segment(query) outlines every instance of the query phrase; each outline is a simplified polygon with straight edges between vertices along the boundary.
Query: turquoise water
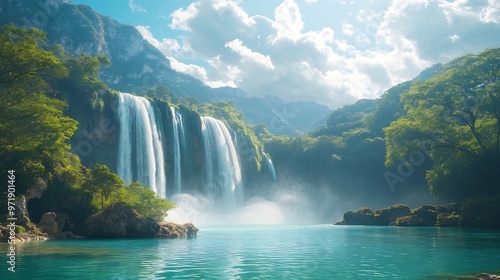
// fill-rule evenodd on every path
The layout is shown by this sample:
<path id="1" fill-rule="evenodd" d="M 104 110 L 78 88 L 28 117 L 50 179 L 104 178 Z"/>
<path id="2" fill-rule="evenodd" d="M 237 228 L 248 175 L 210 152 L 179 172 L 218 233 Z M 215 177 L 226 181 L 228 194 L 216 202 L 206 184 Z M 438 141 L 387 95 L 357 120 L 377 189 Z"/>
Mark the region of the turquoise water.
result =
<path id="1" fill-rule="evenodd" d="M 458 279 L 454 275 L 476 274 L 480 272 L 494 272 L 500 268 L 500 231 L 465 230 L 454 228 L 415 228 L 312 225 L 271 225 L 261 226 L 212 226 L 202 227 L 197 238 L 172 240 L 87 240 L 28 242 L 17 246 L 16 273 L 7 272 L 8 264 L 3 260 L 0 279 Z M 6 244 L 1 244 L 0 248 L 5 259 Z"/>

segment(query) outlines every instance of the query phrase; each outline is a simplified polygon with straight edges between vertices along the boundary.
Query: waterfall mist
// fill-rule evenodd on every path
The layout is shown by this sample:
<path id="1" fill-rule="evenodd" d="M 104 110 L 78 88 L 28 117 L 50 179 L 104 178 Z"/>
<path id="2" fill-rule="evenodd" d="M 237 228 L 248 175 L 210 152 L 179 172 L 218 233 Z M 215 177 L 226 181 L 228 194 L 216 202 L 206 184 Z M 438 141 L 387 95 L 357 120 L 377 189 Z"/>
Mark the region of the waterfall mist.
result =
<path id="1" fill-rule="evenodd" d="M 218 204 L 217 200 L 209 196 L 202 194 L 183 194 L 177 195 L 171 198 L 175 203 L 177 208 L 169 211 L 166 220 L 179 223 L 193 222 L 198 225 L 211 224 L 314 224 L 334 221 L 328 216 L 328 220 L 321 219 L 317 212 L 321 207 L 322 203 L 328 203 L 328 205 L 332 205 L 334 199 L 332 195 L 328 195 L 322 194 L 324 201 L 319 201 L 303 190 L 305 188 L 299 184 L 273 184 L 266 187 L 273 190 L 271 192 L 261 196 L 256 196 L 249 198 L 242 204 L 230 209 L 223 207 Z"/>

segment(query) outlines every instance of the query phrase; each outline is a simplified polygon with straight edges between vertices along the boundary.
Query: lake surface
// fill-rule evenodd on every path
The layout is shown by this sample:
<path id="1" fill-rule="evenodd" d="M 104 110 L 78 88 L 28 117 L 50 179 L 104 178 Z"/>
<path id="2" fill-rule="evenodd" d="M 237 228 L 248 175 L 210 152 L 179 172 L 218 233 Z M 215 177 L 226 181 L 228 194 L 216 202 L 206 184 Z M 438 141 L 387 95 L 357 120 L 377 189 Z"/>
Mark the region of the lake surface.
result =
<path id="1" fill-rule="evenodd" d="M 268 225 L 262 226 L 250 225 L 212 226 L 201 227 L 197 238 L 170 240 L 84 240 L 29 242 L 17 245 L 16 273 L 7 272 L 7 244 L 0 244 L 3 257 L 0 279 L 457 279 L 456 275 L 476 274 L 480 272 L 497 272 L 500 268 L 500 231 L 465 230 L 454 228 L 434 228 L 376 227 L 317 225 Z"/>

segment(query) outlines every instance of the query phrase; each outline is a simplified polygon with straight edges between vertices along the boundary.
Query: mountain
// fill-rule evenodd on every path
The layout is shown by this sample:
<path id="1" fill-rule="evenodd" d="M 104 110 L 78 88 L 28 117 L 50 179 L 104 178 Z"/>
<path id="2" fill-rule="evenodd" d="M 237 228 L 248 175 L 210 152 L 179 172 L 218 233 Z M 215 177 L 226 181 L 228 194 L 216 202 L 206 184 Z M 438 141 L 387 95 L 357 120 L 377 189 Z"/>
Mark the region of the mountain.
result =
<path id="1" fill-rule="evenodd" d="M 331 112 L 328 107 L 312 102 L 298 102 L 288 103 L 276 97 L 262 98 L 250 96 L 240 89 L 225 87 L 212 89 L 193 77 L 176 71 L 171 68 L 169 60 L 158 50 L 146 41 L 138 31 L 132 26 L 122 24 L 106 16 L 102 16 L 94 11 L 88 5 L 73 5 L 64 0 L 43 1 L 11 0 L 0 3 L 0 25 L 13 23 L 17 26 L 37 27 L 47 33 L 47 38 L 49 42 L 62 45 L 66 50 L 74 54 L 84 53 L 96 56 L 100 54 L 108 57 L 113 65 L 101 70 L 100 77 L 110 88 L 125 92 L 136 92 L 141 89 L 159 86 L 166 86 L 180 96 L 192 96 L 203 102 L 226 100 L 235 101 L 237 109 L 244 113 L 246 120 L 253 124 L 266 124 L 272 133 L 286 135 L 300 135 L 313 130 L 323 125 Z"/>

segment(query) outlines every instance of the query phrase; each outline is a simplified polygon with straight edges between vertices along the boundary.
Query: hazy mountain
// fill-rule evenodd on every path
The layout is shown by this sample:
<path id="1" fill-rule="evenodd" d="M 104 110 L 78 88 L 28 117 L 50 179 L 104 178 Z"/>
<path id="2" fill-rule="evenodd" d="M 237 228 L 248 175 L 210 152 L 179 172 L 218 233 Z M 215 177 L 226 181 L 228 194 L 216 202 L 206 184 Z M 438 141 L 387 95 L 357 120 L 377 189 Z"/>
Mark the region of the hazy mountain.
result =
<path id="1" fill-rule="evenodd" d="M 93 11 L 89 6 L 69 4 L 62 0 L 44 1 L 11 0 L 0 2 L 0 25 L 12 23 L 18 26 L 38 27 L 47 33 L 47 37 L 50 42 L 60 44 L 68 51 L 72 53 L 103 54 L 111 60 L 112 66 L 106 68 L 101 71 L 101 77 L 111 88 L 126 92 L 134 92 L 140 89 L 161 85 L 165 85 L 180 96 L 193 96 L 203 102 L 207 102 L 219 100 L 234 100 L 238 109 L 244 113 L 248 123 L 268 125 L 270 131 L 276 134 L 298 135 L 312 130 L 323 125 L 331 112 L 328 107 L 312 102 L 298 102 L 288 103 L 276 97 L 262 98 L 248 96 L 244 91 L 236 88 L 211 88 L 191 76 L 176 71 L 171 68 L 169 60 L 158 50 L 147 42 L 137 30 L 132 26 L 122 24 L 106 16 L 101 15 Z"/>

